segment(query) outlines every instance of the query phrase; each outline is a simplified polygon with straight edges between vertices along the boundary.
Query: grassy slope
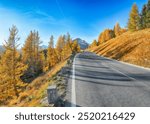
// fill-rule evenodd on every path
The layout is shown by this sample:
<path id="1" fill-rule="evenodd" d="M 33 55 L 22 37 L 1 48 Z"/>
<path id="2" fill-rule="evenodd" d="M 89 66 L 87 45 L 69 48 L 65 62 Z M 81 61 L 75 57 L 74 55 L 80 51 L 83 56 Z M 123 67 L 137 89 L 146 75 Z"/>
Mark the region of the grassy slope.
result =
<path id="1" fill-rule="evenodd" d="M 90 51 L 97 53 L 95 54 L 103 55 L 103 56 L 119 60 L 130 63 L 146 67 L 150 67 L 150 29 L 146 29 L 144 30 L 133 32 L 127 32 L 117 37 L 112 39 L 101 45 L 97 47 L 90 49 Z"/>
<path id="2" fill-rule="evenodd" d="M 53 78 L 60 69 L 65 65 L 67 60 L 58 64 L 50 71 L 38 77 L 34 80 L 27 86 L 26 91 L 22 92 L 19 97 L 18 99 L 14 99 L 10 102 L 9 106 L 19 106 L 32 107 L 39 106 L 43 106 L 45 105 L 41 105 L 40 101 L 46 96 L 46 91 L 47 87 L 53 83 Z"/>

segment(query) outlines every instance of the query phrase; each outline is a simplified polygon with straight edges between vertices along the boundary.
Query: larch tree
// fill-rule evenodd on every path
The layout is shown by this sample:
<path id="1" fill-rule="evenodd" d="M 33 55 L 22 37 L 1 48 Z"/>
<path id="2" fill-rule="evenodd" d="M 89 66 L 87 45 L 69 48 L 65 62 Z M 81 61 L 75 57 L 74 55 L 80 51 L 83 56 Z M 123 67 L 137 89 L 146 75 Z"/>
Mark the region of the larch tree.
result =
<path id="1" fill-rule="evenodd" d="M 5 41 L 4 48 L 5 46 L 5 50 L 0 61 L 0 93 L 1 91 L 0 98 L 1 98 L 0 101 L 6 102 L 9 99 L 11 99 L 16 96 L 17 97 L 19 97 L 19 91 L 20 93 L 23 89 L 25 85 L 23 83 L 20 77 L 23 75 L 25 70 L 27 69 L 27 65 L 26 65 L 21 62 L 20 55 L 17 50 L 17 47 L 20 46 L 16 43 L 21 39 L 18 36 L 18 28 L 17 30 L 16 26 L 12 26 L 12 27 L 13 28 L 9 29 L 9 33 L 10 31 L 9 37 L 7 41 Z"/>
<path id="2" fill-rule="evenodd" d="M 59 61 L 60 61 L 64 60 L 62 58 L 62 52 L 63 48 L 65 45 L 65 40 L 63 36 L 61 35 L 58 39 L 56 44 L 56 48 L 57 54 Z"/>
<path id="3" fill-rule="evenodd" d="M 146 22 L 146 28 L 150 28 L 150 0 L 148 0 L 148 1 L 146 9 L 146 20 L 145 18 Z"/>
<path id="4" fill-rule="evenodd" d="M 35 64 L 34 63 L 33 60 L 34 62 L 33 58 L 34 60 L 33 46 L 33 32 L 31 31 L 25 42 L 25 43 L 22 49 L 23 57 L 24 64 L 25 63 L 31 65 Z"/>
<path id="5" fill-rule="evenodd" d="M 94 48 L 92 47 L 98 46 L 98 44 L 96 40 L 93 40 L 92 44 L 88 47 L 90 48 Z"/>
<path id="6" fill-rule="evenodd" d="M 67 33 L 66 39 L 66 43 L 68 50 L 67 52 L 70 54 L 72 53 L 72 46 L 71 48 L 72 44 L 72 40 L 71 37 L 69 33 Z"/>
<path id="7" fill-rule="evenodd" d="M 48 71 L 48 67 L 47 64 L 48 66 L 47 61 L 47 50 L 43 49 L 45 50 L 41 50 L 39 54 L 40 54 L 40 58 L 42 66 L 42 68 L 43 72 L 44 72 Z"/>
<path id="8" fill-rule="evenodd" d="M 80 47 L 77 41 L 74 41 L 72 45 L 73 54 L 80 52 Z"/>
<path id="9" fill-rule="evenodd" d="M 142 16 L 143 15 L 139 14 L 138 21 L 137 26 L 138 24 L 138 30 L 139 30 L 143 29 L 142 20 Z"/>
<path id="10" fill-rule="evenodd" d="M 119 36 L 120 34 L 121 28 L 119 24 L 120 23 L 116 23 L 116 25 L 114 27 L 114 32 L 115 36 Z"/>
<path id="11" fill-rule="evenodd" d="M 69 57 L 73 51 L 72 50 L 72 41 L 71 37 L 69 33 L 66 33 L 68 34 L 64 36 L 65 38 L 65 44 L 62 51 L 63 55 L 62 53 L 63 56 L 63 59 L 65 59 Z"/>
<path id="12" fill-rule="evenodd" d="M 141 29 L 145 29 L 146 27 L 146 19 L 147 7 L 145 4 L 142 9 L 141 16 Z"/>
<path id="13" fill-rule="evenodd" d="M 139 15 L 138 8 L 136 4 L 133 4 L 130 14 L 128 22 L 128 28 L 130 31 L 134 31 L 138 30 L 138 23 Z"/>
<path id="14" fill-rule="evenodd" d="M 139 15 L 138 20 L 138 30 L 145 29 L 146 27 L 146 18 L 147 8 L 145 4 L 142 9 L 142 11 Z"/>
<path id="15" fill-rule="evenodd" d="M 39 33 L 35 31 L 31 32 L 33 31 L 31 31 L 25 42 L 25 43 L 22 49 L 23 57 L 23 59 L 24 63 L 28 65 L 28 69 L 25 75 L 26 77 L 28 74 L 29 78 L 30 76 L 34 77 L 42 72 L 43 66 L 42 68 L 42 63 L 40 57 L 41 56 L 40 53 L 40 48 L 39 50 L 41 42 L 40 40 Z"/>
<path id="16" fill-rule="evenodd" d="M 105 30 L 99 35 L 98 42 L 100 44 L 105 42 L 115 37 L 114 31 L 110 29 L 107 29 Z"/>
<path id="17" fill-rule="evenodd" d="M 54 39 L 53 34 L 50 38 L 50 40 L 47 54 L 48 58 L 47 56 L 48 66 L 49 70 L 51 68 L 58 63 L 58 57 L 56 51 L 54 47 Z"/>

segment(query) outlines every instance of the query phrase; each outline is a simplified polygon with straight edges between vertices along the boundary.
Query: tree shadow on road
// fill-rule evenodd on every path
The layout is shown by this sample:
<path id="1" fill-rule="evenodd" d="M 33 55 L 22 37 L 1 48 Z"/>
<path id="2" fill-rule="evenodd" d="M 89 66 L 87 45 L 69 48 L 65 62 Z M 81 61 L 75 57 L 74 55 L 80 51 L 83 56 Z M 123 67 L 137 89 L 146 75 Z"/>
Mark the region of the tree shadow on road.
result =
<path id="1" fill-rule="evenodd" d="M 65 101 L 65 107 L 73 107 L 71 106 L 77 107 L 81 107 L 83 106 L 76 105 L 68 101 Z M 73 104 L 73 105 L 72 106 L 72 104 Z"/>
<path id="2" fill-rule="evenodd" d="M 131 85 L 125 84 L 123 86 L 123 84 L 109 83 L 105 83 L 98 81 L 88 80 L 77 78 L 75 78 L 76 81 L 80 81 L 90 83 L 98 84 L 108 86 L 112 86 L 125 87 L 144 87 L 142 86 L 138 85 L 140 86 L 136 85 L 137 86 L 130 84 Z"/>
<path id="3" fill-rule="evenodd" d="M 119 73 L 111 72 L 107 71 L 109 72 L 99 71 L 94 71 L 86 69 L 80 69 L 76 68 L 76 72 L 75 76 L 80 77 L 86 78 L 89 79 L 89 78 L 102 80 L 115 81 L 131 81 L 133 80 L 128 77 Z"/>
<path id="4" fill-rule="evenodd" d="M 83 65 L 77 64 L 75 64 L 76 67 L 80 67 L 83 68 L 81 67 L 85 68 L 83 67 L 90 68 L 103 69 L 109 69 L 109 67 L 99 66 L 87 65 L 81 64 Z"/>

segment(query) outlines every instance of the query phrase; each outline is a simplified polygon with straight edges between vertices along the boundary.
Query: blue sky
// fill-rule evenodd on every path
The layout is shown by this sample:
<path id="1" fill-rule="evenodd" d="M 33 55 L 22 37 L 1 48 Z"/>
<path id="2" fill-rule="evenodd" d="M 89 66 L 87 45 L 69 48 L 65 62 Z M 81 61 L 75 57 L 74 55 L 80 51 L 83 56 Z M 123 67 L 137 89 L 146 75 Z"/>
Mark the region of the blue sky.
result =
<path id="1" fill-rule="evenodd" d="M 127 24 L 128 17 L 131 7 L 134 1 L 138 6 L 141 11 L 143 4 L 147 3 L 147 0 L 0 0 L 0 45 L 5 40 L 7 40 L 8 36 L 8 30 L 13 24 L 17 26 L 19 30 L 19 36 L 21 37 L 20 44 L 22 45 L 30 31 L 35 29 L 39 31 L 43 44 L 48 45 L 50 35 L 54 35 L 56 41 L 59 35 L 69 32 L 73 38 L 79 37 L 89 42 L 90 43 L 93 39 L 97 39 L 100 32 L 107 28 L 112 28 L 116 22 L 119 22 L 122 27 L 125 27 Z"/>

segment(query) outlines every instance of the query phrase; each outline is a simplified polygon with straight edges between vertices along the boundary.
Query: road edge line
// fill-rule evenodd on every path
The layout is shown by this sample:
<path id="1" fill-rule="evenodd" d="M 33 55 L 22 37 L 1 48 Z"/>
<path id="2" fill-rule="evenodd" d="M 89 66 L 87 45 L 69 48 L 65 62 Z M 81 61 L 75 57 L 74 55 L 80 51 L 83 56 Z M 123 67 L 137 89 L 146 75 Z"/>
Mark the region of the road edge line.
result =
<path id="1" fill-rule="evenodd" d="M 72 75 L 72 91 L 71 94 L 72 92 L 71 99 L 71 107 L 76 107 L 76 97 L 75 84 L 75 57 L 77 56 L 75 56 L 73 61 L 73 65 L 72 72 L 73 70 Z"/>

